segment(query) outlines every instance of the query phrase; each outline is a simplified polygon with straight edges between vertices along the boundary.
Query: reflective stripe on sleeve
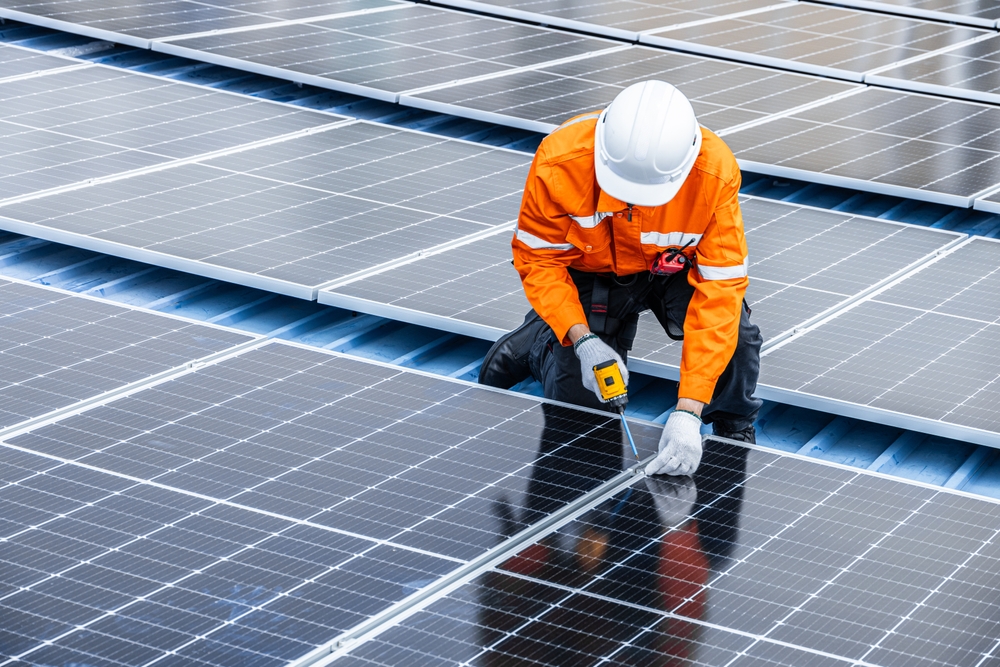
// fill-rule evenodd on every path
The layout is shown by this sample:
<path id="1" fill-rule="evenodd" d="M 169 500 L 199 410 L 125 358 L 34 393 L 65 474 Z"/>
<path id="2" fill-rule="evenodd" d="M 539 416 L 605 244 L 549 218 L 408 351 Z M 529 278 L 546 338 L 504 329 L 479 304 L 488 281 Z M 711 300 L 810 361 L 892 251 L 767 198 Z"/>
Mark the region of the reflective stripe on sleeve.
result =
<path id="1" fill-rule="evenodd" d="M 741 265 L 723 267 L 707 266 L 699 263 L 697 268 L 702 278 L 706 280 L 723 280 L 741 278 L 748 276 L 748 262 L 746 257 Z"/>
<path id="2" fill-rule="evenodd" d="M 530 248 L 537 250 L 542 249 L 566 251 L 572 249 L 573 245 L 569 243 L 551 243 L 542 239 L 519 228 L 515 232 L 515 238 Z"/>
<path id="3" fill-rule="evenodd" d="M 589 229 L 594 228 L 603 221 L 603 219 L 614 215 L 614 212 L 597 212 L 591 216 L 568 216 L 582 228 Z"/>
<path id="4" fill-rule="evenodd" d="M 640 238 L 641 243 L 663 247 L 672 246 L 683 246 L 689 243 L 688 247 L 692 247 L 697 246 L 703 236 L 700 234 L 693 234 L 681 232 L 671 232 L 667 233 L 655 232 L 642 232 Z"/>

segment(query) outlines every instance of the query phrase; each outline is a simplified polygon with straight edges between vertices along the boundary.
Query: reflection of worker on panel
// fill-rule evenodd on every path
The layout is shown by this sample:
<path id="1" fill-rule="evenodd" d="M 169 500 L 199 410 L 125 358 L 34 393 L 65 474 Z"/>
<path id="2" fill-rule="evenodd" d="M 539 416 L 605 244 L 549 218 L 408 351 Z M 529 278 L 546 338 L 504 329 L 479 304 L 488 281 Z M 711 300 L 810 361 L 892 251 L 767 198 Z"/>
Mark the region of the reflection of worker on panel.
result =
<path id="1" fill-rule="evenodd" d="M 512 665 L 523 663 L 559 665 L 593 664 L 597 658 L 614 656 L 614 664 L 680 665 L 696 659 L 697 641 L 702 625 L 657 612 L 669 612 L 695 620 L 706 618 L 709 577 L 724 566 L 735 544 L 745 475 L 747 449 L 709 439 L 700 469 L 693 479 L 646 478 L 559 531 L 530 546 L 481 579 L 478 622 L 482 646 L 491 648 L 478 659 L 481 664 Z M 533 517 L 587 477 L 587 467 L 622 455 L 619 443 L 606 439 L 594 423 L 580 427 L 581 436 L 573 435 L 565 422 L 545 432 L 520 523 Z M 581 588 L 592 595 L 575 593 Z M 563 455 L 545 456 L 557 450 Z M 559 449 L 561 443 L 574 443 Z"/>
<path id="2" fill-rule="evenodd" d="M 672 86 L 658 80 L 629 85 L 604 111 L 573 117 L 542 141 L 529 172 L 512 246 L 514 263 L 533 309 L 519 328 L 500 338 L 484 359 L 479 379 L 482 384 L 508 388 L 532 375 L 543 384 L 546 397 L 585 406 L 608 407 L 592 369 L 617 363 L 627 386 L 628 374 L 623 362 L 632 345 L 640 312 L 650 308 L 670 338 L 683 341 L 678 405 L 665 424 L 657 458 L 646 468 L 649 474 L 690 474 L 697 468 L 702 451 L 700 433 L 701 422 L 712 423 L 716 435 L 745 442 L 755 442 L 753 422 L 761 403 L 753 397 L 758 374 L 761 339 L 743 299 L 748 282 L 746 246 L 738 196 L 742 176 L 732 152 L 714 133 L 699 126 L 687 97 Z"/>

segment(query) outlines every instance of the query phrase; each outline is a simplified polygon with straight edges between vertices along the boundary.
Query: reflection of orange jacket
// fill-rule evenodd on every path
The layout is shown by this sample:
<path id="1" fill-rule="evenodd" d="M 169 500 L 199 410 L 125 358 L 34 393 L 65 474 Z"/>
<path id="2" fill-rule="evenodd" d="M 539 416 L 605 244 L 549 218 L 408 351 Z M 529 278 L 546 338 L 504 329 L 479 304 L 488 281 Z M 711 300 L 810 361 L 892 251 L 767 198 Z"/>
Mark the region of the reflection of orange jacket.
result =
<path id="1" fill-rule="evenodd" d="M 648 270 L 656 256 L 667 247 L 691 243 L 686 254 L 697 262 L 698 270 L 689 272 L 688 280 L 695 289 L 686 317 L 679 396 L 709 403 L 717 380 L 736 348 L 741 304 L 748 283 L 746 243 L 737 195 L 742 178 L 731 150 L 714 134 L 704 128 L 702 150 L 687 180 L 674 199 L 662 207 L 631 207 L 599 190 L 594 169 L 594 131 L 597 113 L 572 118 L 543 141 L 536 154 L 525 187 L 517 228 L 512 245 L 515 266 L 520 274 L 528 300 L 566 346 L 568 329 L 587 320 L 567 267 L 590 272 L 612 272 L 622 277 Z"/>

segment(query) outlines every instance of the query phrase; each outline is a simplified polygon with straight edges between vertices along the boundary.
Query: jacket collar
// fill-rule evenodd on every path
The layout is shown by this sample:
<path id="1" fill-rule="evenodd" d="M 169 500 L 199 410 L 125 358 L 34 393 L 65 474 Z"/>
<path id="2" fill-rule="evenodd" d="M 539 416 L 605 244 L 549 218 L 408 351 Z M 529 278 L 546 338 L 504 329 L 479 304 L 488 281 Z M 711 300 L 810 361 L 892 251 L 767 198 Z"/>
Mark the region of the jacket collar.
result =
<path id="1" fill-rule="evenodd" d="M 628 204 L 611 196 L 599 188 L 599 197 L 597 207 L 597 211 L 606 211 L 617 212 L 628 208 Z"/>

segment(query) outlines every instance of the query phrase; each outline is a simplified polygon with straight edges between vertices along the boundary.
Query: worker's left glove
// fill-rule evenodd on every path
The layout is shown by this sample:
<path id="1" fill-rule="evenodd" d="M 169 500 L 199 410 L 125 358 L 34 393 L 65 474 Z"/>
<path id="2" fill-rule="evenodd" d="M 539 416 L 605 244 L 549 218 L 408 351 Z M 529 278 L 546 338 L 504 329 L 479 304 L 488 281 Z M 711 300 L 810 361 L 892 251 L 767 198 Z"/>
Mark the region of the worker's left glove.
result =
<path id="1" fill-rule="evenodd" d="M 647 475 L 663 474 L 668 475 L 690 475 L 696 471 L 702 456 L 701 419 L 688 412 L 675 410 L 670 415 L 665 425 L 659 441 L 657 457 L 646 466 L 645 471 Z"/>
<path id="2" fill-rule="evenodd" d="M 685 521 L 690 514 L 697 496 L 697 489 L 692 478 L 688 477 L 673 478 L 647 477 L 645 481 L 646 486 L 653 498 L 654 504 L 662 524 L 665 528 L 674 528 Z"/>
<path id="3" fill-rule="evenodd" d="M 581 363 L 581 372 L 583 385 L 588 389 L 594 392 L 598 400 L 602 403 L 606 402 L 601 393 L 594 371 L 594 367 L 613 359 L 618 365 L 624 383 L 627 389 L 629 377 L 628 371 L 623 361 L 618 353 L 603 341 L 596 334 L 586 334 L 574 344 L 574 350 Z"/>

